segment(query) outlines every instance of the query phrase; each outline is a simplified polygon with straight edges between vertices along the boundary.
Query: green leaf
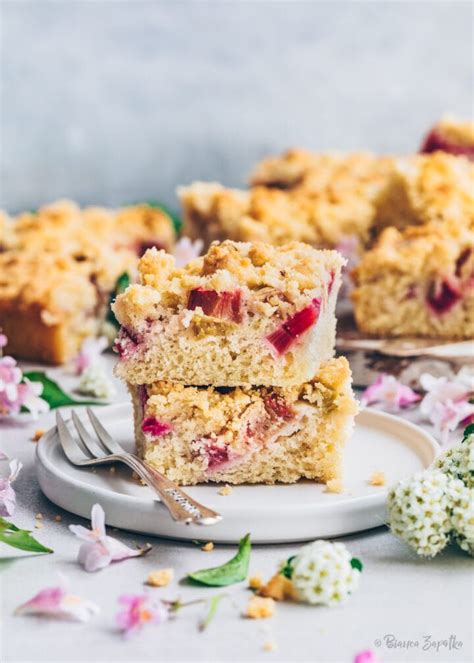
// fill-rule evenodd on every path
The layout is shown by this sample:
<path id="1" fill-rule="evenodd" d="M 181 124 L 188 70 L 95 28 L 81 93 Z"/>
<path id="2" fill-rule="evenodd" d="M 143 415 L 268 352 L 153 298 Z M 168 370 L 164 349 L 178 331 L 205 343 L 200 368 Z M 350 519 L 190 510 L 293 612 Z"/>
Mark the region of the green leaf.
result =
<path id="1" fill-rule="evenodd" d="M 173 224 L 175 231 L 177 234 L 180 232 L 182 225 L 182 221 L 180 217 L 171 210 L 171 209 L 161 202 L 157 200 L 147 200 L 143 203 L 155 209 L 159 209 L 167 215 L 171 220 Z"/>
<path id="2" fill-rule="evenodd" d="M 248 534 L 240 540 L 237 554 L 222 566 L 201 570 L 188 574 L 188 578 L 199 584 L 210 586 L 226 586 L 243 581 L 247 577 L 250 558 L 251 547 L 250 534 Z"/>
<path id="3" fill-rule="evenodd" d="M 115 285 L 114 289 L 110 295 L 107 309 L 106 320 L 108 322 L 118 329 L 120 326 L 111 308 L 111 305 L 119 294 L 123 293 L 130 284 L 130 276 L 127 272 L 123 272 L 118 278 Z"/>
<path id="4" fill-rule="evenodd" d="M 284 566 L 281 568 L 280 573 L 282 575 L 289 579 L 291 579 L 293 572 L 293 568 L 292 563 L 296 556 L 292 556 L 287 559 L 287 560 Z"/>
<path id="5" fill-rule="evenodd" d="M 227 595 L 224 593 L 213 596 L 208 602 L 208 610 L 206 615 L 199 625 L 199 630 L 204 631 L 208 627 L 215 616 L 216 613 L 221 600 Z"/>
<path id="6" fill-rule="evenodd" d="M 15 548 L 29 552 L 46 553 L 52 553 L 53 550 L 44 546 L 34 538 L 29 530 L 24 530 L 20 529 L 12 523 L 0 517 L 0 541 Z"/>
<path id="7" fill-rule="evenodd" d="M 464 430 L 463 435 L 463 439 L 465 439 L 471 435 L 473 435 L 474 433 L 474 423 L 470 423 Z"/>
<path id="8" fill-rule="evenodd" d="M 47 377 L 45 373 L 41 371 L 32 371 L 23 373 L 23 377 L 33 382 L 40 382 L 43 386 L 43 390 L 40 397 L 49 403 L 51 409 L 52 409 L 64 406 L 87 405 L 103 405 L 104 403 L 94 400 L 76 400 L 72 398 L 63 391 L 56 382 Z"/>
<path id="9" fill-rule="evenodd" d="M 357 558 L 352 558 L 350 561 L 351 567 L 356 569 L 361 572 L 362 572 L 363 568 L 363 565 L 361 561 Z"/>

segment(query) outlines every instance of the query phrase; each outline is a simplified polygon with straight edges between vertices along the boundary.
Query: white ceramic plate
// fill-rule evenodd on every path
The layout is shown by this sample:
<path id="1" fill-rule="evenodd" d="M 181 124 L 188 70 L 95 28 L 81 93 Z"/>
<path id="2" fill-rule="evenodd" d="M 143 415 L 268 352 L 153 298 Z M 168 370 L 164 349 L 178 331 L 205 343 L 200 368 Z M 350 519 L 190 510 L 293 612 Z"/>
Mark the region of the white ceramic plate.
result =
<path id="1" fill-rule="evenodd" d="M 216 484 L 186 488 L 192 497 L 222 513 L 224 520 L 210 527 L 176 524 L 149 488 L 139 485 L 125 467 L 112 474 L 108 468 L 80 469 L 70 464 L 63 453 L 55 429 L 51 429 L 40 441 L 37 447 L 37 473 L 42 492 L 55 504 L 75 514 L 89 518 L 92 505 L 98 502 L 105 508 L 107 525 L 147 534 L 182 539 L 211 539 L 217 542 L 236 543 L 245 533 L 250 532 L 255 543 L 272 543 L 309 540 L 321 537 L 339 536 L 379 526 L 385 523 L 385 504 L 388 486 L 401 478 L 427 467 L 435 458 L 438 446 L 428 434 L 414 425 L 399 418 L 369 409 L 358 415 L 354 434 L 346 449 L 344 494 L 327 493 L 323 485 L 307 482 L 290 485 L 247 485 L 234 487 L 230 496 L 220 496 Z M 97 409 L 103 424 L 124 447 L 131 449 L 133 445 L 131 405 L 120 404 Z M 383 471 L 387 478 L 387 487 L 370 486 L 368 480 L 374 471 Z"/>

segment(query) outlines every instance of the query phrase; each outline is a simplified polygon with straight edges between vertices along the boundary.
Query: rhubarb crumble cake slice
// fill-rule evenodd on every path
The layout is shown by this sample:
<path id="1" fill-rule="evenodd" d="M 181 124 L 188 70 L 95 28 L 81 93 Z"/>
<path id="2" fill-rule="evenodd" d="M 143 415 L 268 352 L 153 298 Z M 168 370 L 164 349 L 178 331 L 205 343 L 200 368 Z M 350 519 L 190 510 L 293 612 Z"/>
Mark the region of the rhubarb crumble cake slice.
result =
<path id="1" fill-rule="evenodd" d="M 141 457 L 181 486 L 204 482 L 224 482 L 228 484 L 294 482 L 302 478 L 323 482 L 341 478 L 344 446 L 351 433 L 357 408 L 351 389 L 351 375 L 347 360 L 343 357 L 326 362 L 314 377 L 302 385 L 285 388 L 267 387 L 201 387 L 180 385 L 162 381 L 149 385 L 129 385 L 133 401 L 137 447 Z"/>
<path id="2" fill-rule="evenodd" d="M 70 201 L 58 201 L 31 212 L 25 212 L 15 217 L 0 214 L 0 326 L 9 339 L 6 351 L 21 358 L 54 363 L 63 363 L 76 353 L 85 337 L 99 332 L 106 316 L 109 301 L 118 281 L 127 280 L 135 274 L 138 255 L 152 245 L 172 249 L 174 242 L 174 231 L 171 219 L 161 211 L 145 204 L 115 210 L 93 207 L 82 209 Z"/>
<path id="3" fill-rule="evenodd" d="M 376 212 L 375 201 L 391 166 L 391 159 L 378 157 L 368 154 L 313 154 L 294 149 L 282 156 L 266 160 L 257 167 L 252 180 L 253 187 L 248 191 L 224 188 L 220 184 L 199 182 L 177 189 L 183 208 L 184 233 L 194 238 L 201 237 L 207 244 L 214 240 L 232 239 L 236 241 L 267 241 L 275 245 L 281 245 L 291 241 L 302 241 L 320 248 L 333 248 L 348 238 L 356 238 L 361 247 L 368 241 Z"/>
<path id="4" fill-rule="evenodd" d="M 463 155 L 474 160 L 474 122 L 470 121 L 462 121 L 450 116 L 445 116 L 433 127 L 426 136 L 420 149 L 421 153 L 429 153 L 437 151 L 442 151 L 457 155 Z"/>
<path id="5" fill-rule="evenodd" d="M 474 226 L 462 225 L 455 221 L 408 228 L 403 233 L 394 228 L 388 228 L 383 232 L 374 248 L 366 253 L 353 273 L 356 286 L 352 294 L 355 316 L 358 327 L 364 333 L 385 337 L 407 336 L 458 339 L 474 339 Z"/>
<path id="6" fill-rule="evenodd" d="M 474 164 L 464 157 L 440 152 L 434 153 L 396 159 L 385 187 L 380 190 L 377 200 L 377 209 L 376 222 L 373 229 L 375 235 L 385 228 L 392 226 L 402 230 L 411 225 L 421 225 L 433 222 L 455 221 L 460 224 L 471 224 L 474 218 Z"/>
<path id="7" fill-rule="evenodd" d="M 132 384 L 147 384 L 161 380 L 190 385 L 208 385 L 233 386 L 257 384 L 284 386 L 303 383 L 314 375 L 321 363 L 332 357 L 335 340 L 335 307 L 343 259 L 336 251 L 318 251 L 302 243 L 293 243 L 280 247 L 259 243 L 238 243 L 229 241 L 211 245 L 206 255 L 192 261 L 184 268 L 177 268 L 173 256 L 154 249 L 147 251 L 139 263 L 140 284 L 132 285 L 116 299 L 113 310 L 122 327 L 116 345 L 120 358 L 115 371 L 118 376 Z"/>
<path id="8" fill-rule="evenodd" d="M 129 251 L 117 250 L 102 250 L 102 264 L 85 258 L 78 261 L 74 257 L 48 252 L 37 253 L 33 248 L 28 251 L 11 250 L 0 253 L 0 327 L 9 339 L 5 349 L 7 353 L 21 358 L 57 364 L 64 363 L 77 353 L 85 337 L 98 334 L 105 315 L 109 297 L 119 276 L 125 272 L 133 272 L 136 259 Z"/>

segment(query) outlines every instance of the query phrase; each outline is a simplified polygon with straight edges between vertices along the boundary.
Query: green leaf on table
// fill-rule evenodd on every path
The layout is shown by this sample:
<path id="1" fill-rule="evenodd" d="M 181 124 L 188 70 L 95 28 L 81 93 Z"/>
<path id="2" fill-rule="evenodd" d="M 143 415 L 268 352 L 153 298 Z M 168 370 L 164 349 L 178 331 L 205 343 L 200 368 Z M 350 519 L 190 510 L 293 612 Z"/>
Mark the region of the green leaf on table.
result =
<path id="1" fill-rule="evenodd" d="M 293 561 L 296 557 L 297 556 L 292 556 L 287 559 L 287 560 L 283 567 L 281 568 L 280 573 L 282 575 L 289 579 L 293 578 L 292 577 L 293 571 L 293 564 L 292 566 Z"/>
<path id="2" fill-rule="evenodd" d="M 215 616 L 216 613 L 221 600 L 227 595 L 224 593 L 213 596 L 207 603 L 208 610 L 206 615 L 199 625 L 199 630 L 204 631 L 208 627 Z"/>
<path id="3" fill-rule="evenodd" d="M 173 224 L 175 232 L 178 234 L 180 232 L 182 225 L 182 221 L 180 217 L 176 214 L 167 206 L 161 202 L 157 200 L 147 200 L 143 202 L 154 209 L 159 209 L 167 215 L 171 220 Z"/>
<path id="4" fill-rule="evenodd" d="M 24 551 L 42 553 L 52 553 L 53 550 L 44 546 L 34 538 L 29 530 L 20 529 L 12 523 L 0 517 L 0 543 L 2 542 L 10 546 Z"/>
<path id="5" fill-rule="evenodd" d="M 114 288 L 110 295 L 107 309 L 106 320 L 108 322 L 118 329 L 120 326 L 111 308 L 111 305 L 119 294 L 123 293 L 130 284 L 131 281 L 128 272 L 123 272 L 118 278 Z"/>
<path id="6" fill-rule="evenodd" d="M 351 567 L 356 569 L 360 572 L 362 572 L 363 568 L 363 565 L 361 561 L 357 558 L 352 558 L 350 561 Z"/>
<path id="7" fill-rule="evenodd" d="M 56 382 L 47 377 L 46 373 L 39 371 L 32 371 L 23 373 L 23 377 L 33 382 L 40 382 L 43 386 L 43 390 L 40 397 L 47 402 L 52 409 L 64 406 L 87 405 L 99 405 L 106 404 L 99 401 L 93 400 L 78 400 L 74 399 L 64 392 Z"/>
<path id="8" fill-rule="evenodd" d="M 247 577 L 250 558 L 251 547 L 250 534 L 248 534 L 240 540 L 237 554 L 227 562 L 221 566 L 201 570 L 188 574 L 189 579 L 199 584 L 210 586 L 225 586 L 237 583 L 243 581 Z"/>

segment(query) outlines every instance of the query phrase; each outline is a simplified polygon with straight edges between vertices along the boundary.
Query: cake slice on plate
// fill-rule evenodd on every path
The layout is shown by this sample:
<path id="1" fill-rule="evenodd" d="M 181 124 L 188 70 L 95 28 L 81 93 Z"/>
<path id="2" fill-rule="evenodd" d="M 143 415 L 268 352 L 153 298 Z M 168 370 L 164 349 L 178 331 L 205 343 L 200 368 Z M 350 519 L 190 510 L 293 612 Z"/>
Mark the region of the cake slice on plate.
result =
<path id="1" fill-rule="evenodd" d="M 153 249 L 146 252 L 139 264 L 140 284 L 131 285 L 116 301 L 112 309 L 122 326 L 116 345 L 120 358 L 116 368 L 117 375 L 131 384 L 149 384 L 162 380 L 188 385 L 210 385 L 229 386 L 250 385 L 285 386 L 303 383 L 313 378 L 322 363 L 333 357 L 335 338 L 335 307 L 343 259 L 336 251 L 318 251 L 302 243 L 292 243 L 279 248 L 259 243 L 227 242 L 212 244 L 206 255 L 191 262 L 185 268 L 176 268 L 173 256 Z"/>
<path id="2" fill-rule="evenodd" d="M 401 337 L 406 336 L 457 339 L 470 339 L 474 337 L 474 235 L 473 226 L 468 224 L 461 225 L 456 221 L 409 228 L 402 232 L 394 228 L 386 229 L 373 249 L 365 253 L 363 259 L 353 273 L 356 286 L 352 294 L 357 325 L 362 332 L 383 337 Z"/>
<path id="3" fill-rule="evenodd" d="M 199 387 L 160 382 L 145 386 L 129 385 L 133 400 L 136 439 L 140 456 L 171 479 L 183 486 L 204 482 L 251 483 L 292 483 L 302 478 L 323 482 L 341 480 L 344 445 L 352 430 L 357 407 L 351 391 L 351 375 L 347 360 L 343 357 L 326 362 L 312 379 L 298 386 L 285 388 L 271 387 Z"/>

